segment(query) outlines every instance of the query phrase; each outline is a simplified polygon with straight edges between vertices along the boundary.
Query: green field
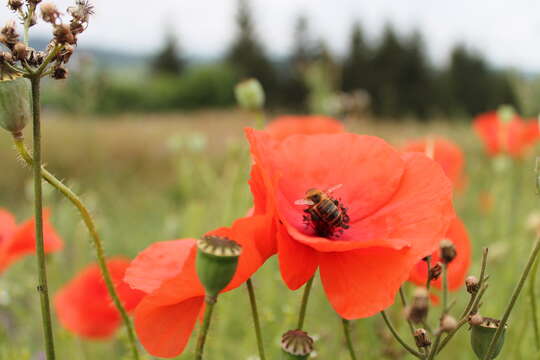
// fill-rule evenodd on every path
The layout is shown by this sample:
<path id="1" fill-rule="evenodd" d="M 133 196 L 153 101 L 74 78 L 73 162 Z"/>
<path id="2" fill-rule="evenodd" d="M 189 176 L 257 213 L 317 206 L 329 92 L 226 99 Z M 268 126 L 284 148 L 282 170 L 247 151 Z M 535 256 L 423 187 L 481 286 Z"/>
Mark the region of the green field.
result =
<path id="1" fill-rule="evenodd" d="M 92 210 L 108 254 L 134 256 L 153 242 L 186 237 L 198 237 L 207 231 L 225 225 L 245 214 L 250 206 L 251 197 L 247 183 L 250 163 L 247 142 L 243 137 L 242 127 L 254 125 L 248 114 L 229 111 L 208 111 L 183 114 L 153 115 L 125 115 L 115 118 L 73 119 L 46 113 L 44 121 L 44 158 L 49 169 L 78 191 Z M 484 154 L 482 146 L 467 122 L 452 123 L 437 121 L 428 124 L 411 121 L 395 122 L 359 119 L 346 122 L 349 131 L 380 136 L 395 145 L 429 134 L 441 135 L 458 143 L 466 153 L 467 188 L 455 194 L 455 207 L 467 226 L 474 248 L 474 264 L 471 272 L 477 274 L 482 246 L 489 246 L 491 254 L 488 266 L 490 286 L 481 311 L 485 316 L 500 317 L 532 246 L 535 235 L 524 227 L 528 214 L 539 210 L 535 188 L 534 155 L 502 167 Z M 35 259 L 29 257 L 9 268 L 0 278 L 0 359 L 13 360 L 35 359 L 42 346 L 39 302 L 35 287 Z M 241 287 L 220 297 L 207 348 L 207 360 L 258 359 L 246 289 Z M 65 251 L 49 256 L 48 265 L 51 291 L 55 292 L 79 270 L 95 260 L 87 232 L 72 205 L 46 185 L 45 204 L 52 212 L 52 221 L 66 242 Z M 254 277 L 261 313 L 267 351 L 272 359 L 279 359 L 279 339 L 282 333 L 294 326 L 302 292 L 290 292 L 281 281 L 275 259 L 271 259 Z M 20 222 L 32 215 L 30 173 L 16 157 L 9 135 L 3 131 L 0 135 L 0 206 L 14 212 Z M 339 319 L 325 299 L 320 283 L 316 282 L 309 307 L 306 328 L 316 339 L 316 359 L 348 359 Z M 354 341 L 360 359 L 406 359 L 411 357 L 403 352 L 387 331 L 379 316 L 354 322 Z M 119 332 L 116 342 L 84 342 L 65 330 L 55 320 L 55 332 L 59 359 L 122 359 L 128 355 L 123 332 Z M 501 359 L 539 359 L 540 353 L 535 351 L 529 301 L 526 287 L 510 320 L 506 343 Z M 468 330 L 464 327 L 439 359 L 476 359 L 469 345 Z M 412 343 L 402 316 L 402 307 L 397 303 L 389 311 L 405 337 Z M 461 312 L 467 297 L 464 289 L 449 296 L 458 300 L 453 310 L 456 314 Z M 484 193 L 492 194 L 493 207 L 487 210 L 480 200 Z M 431 324 L 435 328 L 440 309 L 433 307 L 430 313 Z M 192 359 L 193 337 L 189 347 L 179 359 Z"/>

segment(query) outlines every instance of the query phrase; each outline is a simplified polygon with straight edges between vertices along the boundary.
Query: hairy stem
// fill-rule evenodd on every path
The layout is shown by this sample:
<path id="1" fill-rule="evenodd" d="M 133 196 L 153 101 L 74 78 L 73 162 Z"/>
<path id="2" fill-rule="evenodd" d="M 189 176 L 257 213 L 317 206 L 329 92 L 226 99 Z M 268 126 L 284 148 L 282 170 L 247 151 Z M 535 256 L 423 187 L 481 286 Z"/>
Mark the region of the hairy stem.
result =
<path id="1" fill-rule="evenodd" d="M 203 323 L 198 337 L 195 354 L 195 360 L 202 360 L 203 356 L 204 348 L 206 339 L 210 325 L 213 312 L 217 299 L 208 297 L 206 299 L 206 306 Z"/>
<path id="2" fill-rule="evenodd" d="M 297 325 L 297 329 L 301 330 L 302 329 L 304 324 L 307 307 L 310 294 L 314 278 L 314 275 L 306 284 L 304 288 L 304 291 L 301 304 L 298 321 Z"/>
<path id="3" fill-rule="evenodd" d="M 531 275 L 529 283 L 529 293 L 531 308 L 531 313 L 533 325 L 535 344 L 537 350 L 540 350 L 540 333 L 538 321 L 538 311 L 536 297 L 536 280 L 538 269 L 539 262 L 538 258 L 535 262 L 533 267 L 531 271 Z"/>
<path id="4" fill-rule="evenodd" d="M 349 320 L 341 318 L 347 346 L 351 359 L 352 360 L 357 360 L 351 336 L 351 329 L 351 324 Z"/>
<path id="5" fill-rule="evenodd" d="M 424 356 L 422 354 L 415 350 L 404 341 L 400 336 L 390 321 L 385 311 L 381 311 L 381 315 L 386 325 L 394 337 L 403 347 L 403 348 L 416 357 L 423 360 Z"/>
<path id="6" fill-rule="evenodd" d="M 105 282 L 106 286 L 115 306 L 118 310 L 126 327 L 127 331 L 133 358 L 138 360 L 139 356 L 136 344 L 136 339 L 130 319 L 117 294 L 108 268 L 106 265 L 106 258 L 102 242 L 90 213 L 81 200 L 73 191 L 59 180 L 41 165 L 41 175 L 44 179 L 61 193 L 77 208 L 91 236 L 95 249 L 99 267 Z M 27 149 L 22 138 L 14 138 L 14 142 L 17 150 L 22 159 L 31 166 L 36 163 Z"/>
<path id="7" fill-rule="evenodd" d="M 265 355 L 264 346 L 261 329 L 260 322 L 256 300 L 254 287 L 251 278 L 247 280 L 246 285 L 248 291 L 252 313 L 254 328 L 257 340 L 259 355 L 260 360 L 264 360 L 266 359 Z"/>
<path id="8" fill-rule="evenodd" d="M 46 269 L 46 262 L 44 249 L 43 228 L 43 214 L 42 191 L 41 168 L 41 133 L 40 110 L 40 77 L 31 78 L 32 92 L 33 116 L 33 144 L 35 156 L 35 160 L 32 167 L 33 171 L 34 193 L 35 226 L 36 244 L 36 250 L 38 270 L 38 284 L 37 288 L 40 296 L 40 302 L 42 317 L 42 321 L 46 351 L 47 360 L 55 360 L 55 355 L 54 340 L 53 335 Z"/>

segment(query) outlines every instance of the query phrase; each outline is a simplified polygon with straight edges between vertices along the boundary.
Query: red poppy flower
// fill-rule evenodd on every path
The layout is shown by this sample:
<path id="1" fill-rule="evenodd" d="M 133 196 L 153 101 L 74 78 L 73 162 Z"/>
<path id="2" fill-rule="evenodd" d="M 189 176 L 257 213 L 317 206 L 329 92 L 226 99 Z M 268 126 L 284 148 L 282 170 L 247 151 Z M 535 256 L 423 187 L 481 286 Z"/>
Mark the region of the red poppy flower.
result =
<path id="1" fill-rule="evenodd" d="M 401 153 L 379 138 L 345 133 L 327 135 L 295 136 L 278 143 L 265 133 L 248 129 L 247 133 L 255 161 L 251 183 L 257 209 L 274 207 L 276 212 L 275 224 L 277 235 L 277 249 L 282 277 L 290 289 L 297 289 L 310 279 L 318 268 L 326 294 L 334 308 L 342 317 L 349 319 L 371 316 L 392 304 L 395 295 L 417 262 L 434 251 L 454 216 L 452 204 L 452 186 L 439 165 L 421 153 Z M 345 208 L 340 212 L 349 218 L 348 227 L 327 227 L 324 235 L 313 216 L 306 220 L 306 206 L 297 205 L 310 188 L 325 190 L 338 185 L 343 185 L 331 195 Z"/>
<path id="2" fill-rule="evenodd" d="M 306 135 L 330 133 L 340 133 L 345 131 L 344 126 L 338 120 L 324 116 L 294 116 L 282 116 L 275 119 L 267 126 L 266 130 L 275 140 L 282 140 L 292 135 L 302 134 Z"/>
<path id="3" fill-rule="evenodd" d="M 432 140 L 427 139 L 411 142 L 406 145 L 403 150 L 407 152 L 421 152 L 433 158 L 437 162 L 441 165 L 445 173 L 450 179 L 455 188 L 463 188 L 464 155 L 461 149 L 454 143 L 448 140 L 441 138 L 437 138 Z M 431 155 L 427 153 L 431 151 Z"/>
<path id="4" fill-rule="evenodd" d="M 203 312 L 205 291 L 199 280 L 195 270 L 196 248 L 196 239 L 182 239 L 155 243 L 139 254 L 126 273 L 125 281 L 133 288 L 141 290 L 147 294 L 135 310 L 135 328 L 141 342 L 147 351 L 154 356 L 169 358 L 182 353 L 192 333 L 199 315 Z M 260 227 L 267 224 L 263 216 L 254 216 L 236 220 L 231 228 L 220 228 L 208 234 L 224 236 L 234 240 L 243 246 L 235 276 L 223 292 L 230 291 L 244 283 L 262 264 L 264 259 L 258 252 L 255 241 L 259 240 L 264 241 L 265 230 Z"/>
<path id="5" fill-rule="evenodd" d="M 0 273 L 6 269 L 10 265 L 23 257 L 34 253 L 36 248 L 35 239 L 35 222 L 33 218 L 27 221 L 21 225 L 17 225 L 14 216 L 6 210 L 0 208 Z M 63 248 L 63 241 L 56 232 L 48 221 L 49 214 L 46 210 L 43 217 L 44 247 L 46 253 L 50 253 L 58 251 Z"/>
<path id="6" fill-rule="evenodd" d="M 525 151 L 537 141 L 539 136 L 538 129 L 538 125 L 536 121 L 526 122 L 516 115 L 511 121 L 507 122 L 502 121 L 496 112 L 490 112 L 477 116 L 474 121 L 474 128 L 485 144 L 487 152 L 491 155 L 496 155 L 502 153 L 507 153 L 514 157 L 519 157 L 523 156 Z"/>
<path id="7" fill-rule="evenodd" d="M 70 331 L 82 337 L 92 339 L 105 339 L 113 335 L 121 323 L 121 318 L 111 299 L 97 263 L 85 268 L 73 279 L 56 293 L 54 301 L 57 315 L 61 324 Z M 129 259 L 118 257 L 107 260 L 107 266 L 119 297 L 128 312 L 133 310 L 139 302 L 144 294 L 142 291 L 131 289 L 123 280 L 126 270 L 130 263 Z"/>
<path id="8" fill-rule="evenodd" d="M 450 290 L 458 290 L 463 284 L 471 263 L 471 256 L 472 250 L 471 245 L 466 228 L 462 221 L 456 217 L 452 222 L 445 237 L 453 242 L 457 252 L 457 255 L 454 259 L 448 266 L 448 286 Z M 426 284 L 427 278 L 427 265 L 425 261 L 420 261 L 411 273 L 410 281 L 421 286 Z M 437 250 L 431 254 L 431 264 L 435 264 L 440 261 L 439 251 Z M 440 278 L 431 284 L 440 289 L 442 286 L 442 279 Z"/>

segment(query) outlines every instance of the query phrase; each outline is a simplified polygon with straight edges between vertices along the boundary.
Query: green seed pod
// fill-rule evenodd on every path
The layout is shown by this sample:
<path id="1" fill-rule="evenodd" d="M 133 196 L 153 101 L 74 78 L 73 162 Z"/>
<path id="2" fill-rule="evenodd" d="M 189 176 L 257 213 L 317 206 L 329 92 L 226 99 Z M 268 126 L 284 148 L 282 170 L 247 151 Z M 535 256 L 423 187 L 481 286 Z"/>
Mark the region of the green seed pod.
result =
<path id="1" fill-rule="evenodd" d="M 241 253 L 241 246 L 234 241 L 224 237 L 209 235 L 211 236 L 205 236 L 201 239 L 197 241 L 198 250 L 196 264 L 196 268 L 199 279 L 205 288 L 208 296 L 214 298 L 230 283 L 236 271 L 238 263 L 238 259 Z"/>
<path id="2" fill-rule="evenodd" d="M 31 85 L 28 79 L 21 77 L 11 79 L 5 78 L 0 80 L 0 126 L 15 135 L 19 135 L 31 118 L 32 114 L 31 107 Z"/>
<path id="3" fill-rule="evenodd" d="M 314 348 L 313 346 L 314 342 L 312 338 L 305 332 L 301 330 L 291 330 L 282 335 L 281 343 L 282 353 L 282 360 L 306 360 L 312 352 Z"/>
<path id="4" fill-rule="evenodd" d="M 500 321 L 492 318 L 483 317 L 483 322 L 479 325 L 471 325 L 471 344 L 474 351 L 478 358 L 479 359 L 484 359 L 490 343 L 496 331 L 500 325 Z M 506 325 L 495 346 L 495 348 L 490 359 L 494 359 L 498 356 L 502 349 L 505 339 Z"/>
<path id="5" fill-rule="evenodd" d="M 264 90 L 262 86 L 258 80 L 253 78 L 251 79 L 245 80 L 237 84 L 235 88 L 235 93 L 236 99 L 240 107 L 249 110 L 257 110 L 261 109 L 264 105 L 265 101 L 265 95 Z"/>

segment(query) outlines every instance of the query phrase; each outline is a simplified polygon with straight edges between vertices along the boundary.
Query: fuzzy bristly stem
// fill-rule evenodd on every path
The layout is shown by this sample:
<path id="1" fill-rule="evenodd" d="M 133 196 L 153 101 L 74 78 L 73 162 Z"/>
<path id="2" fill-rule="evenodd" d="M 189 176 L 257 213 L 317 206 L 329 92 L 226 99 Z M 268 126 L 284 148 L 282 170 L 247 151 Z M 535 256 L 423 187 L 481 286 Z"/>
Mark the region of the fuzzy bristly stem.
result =
<path id="1" fill-rule="evenodd" d="M 488 360 L 492 359 L 492 355 L 494 352 L 499 339 L 502 333 L 506 326 L 509 317 L 519 296 L 529 274 L 536 260 L 538 254 L 540 250 L 540 238 L 536 239 L 533 249 L 530 255 L 527 263 L 513 293 L 502 317 L 499 325 L 494 335 L 484 356 L 484 360 Z"/>
<path id="2" fill-rule="evenodd" d="M 208 297 L 207 295 L 206 302 L 206 307 L 202 326 L 199 333 L 196 346 L 195 355 L 195 360 L 202 360 L 203 356 L 204 348 L 206 339 L 210 325 L 213 312 L 217 298 L 213 297 Z"/>
<path id="3" fill-rule="evenodd" d="M 35 160 L 32 167 L 33 171 L 34 195 L 35 225 L 36 249 L 38 272 L 38 284 L 37 288 L 40 296 L 40 302 L 42 317 L 42 321 L 44 336 L 47 360 L 55 360 L 55 351 L 48 289 L 46 267 L 46 261 L 44 248 L 43 229 L 43 214 L 41 168 L 41 132 L 40 109 L 40 77 L 31 78 L 33 113 L 33 143 Z"/>
<path id="4" fill-rule="evenodd" d="M 352 360 L 357 360 L 351 336 L 351 324 L 349 320 L 341 318 L 345 337 L 347 346 L 351 359 Z"/>
<path id="5" fill-rule="evenodd" d="M 430 289 L 432 277 L 431 279 L 431 256 L 428 256 L 425 261 L 426 261 L 427 267 L 427 273 L 426 288 L 429 292 Z"/>
<path id="6" fill-rule="evenodd" d="M 531 313 L 533 325 L 534 334 L 536 349 L 540 351 L 540 331 L 538 321 L 538 311 L 536 297 L 536 281 L 538 269 L 539 262 L 538 258 L 535 262 L 533 267 L 531 271 L 531 275 L 529 283 L 529 293 L 531 308 Z"/>
<path id="7" fill-rule="evenodd" d="M 304 288 L 299 315 L 297 326 L 297 329 L 302 329 L 304 324 L 307 307 L 310 294 L 314 278 L 314 275 L 306 284 Z"/>
<path id="8" fill-rule="evenodd" d="M 443 293 L 442 304 L 442 308 L 441 321 L 448 312 L 448 271 L 448 264 L 444 263 L 442 271 L 442 283 Z M 430 360 L 434 359 L 438 351 L 441 340 L 443 333 L 442 329 L 438 329 L 436 337 L 433 345 L 427 359 Z"/>
<path id="9" fill-rule="evenodd" d="M 386 325 L 396 340 L 401 344 L 403 348 L 416 357 L 420 359 L 424 359 L 424 355 L 415 350 L 404 341 L 399 334 L 390 321 L 385 311 L 381 311 L 381 315 Z"/>
<path id="10" fill-rule="evenodd" d="M 120 300 L 115 288 L 108 268 L 106 264 L 106 257 L 102 242 L 92 217 L 82 201 L 71 189 L 59 180 L 41 165 L 41 176 L 50 184 L 66 197 L 78 210 L 89 232 L 93 242 L 99 267 L 105 282 L 106 286 L 115 306 L 118 310 L 126 327 L 130 344 L 133 359 L 139 360 L 139 354 L 137 349 L 136 340 L 132 324 L 126 311 Z M 21 157 L 28 165 L 32 166 L 36 163 L 27 149 L 22 138 L 14 138 L 15 147 Z"/>
<path id="11" fill-rule="evenodd" d="M 254 328 L 257 340 L 259 355 L 260 360 L 265 360 L 266 358 L 265 356 L 264 345 L 260 323 L 254 287 L 251 279 L 247 279 L 246 286 L 248 291 L 252 313 Z"/>

